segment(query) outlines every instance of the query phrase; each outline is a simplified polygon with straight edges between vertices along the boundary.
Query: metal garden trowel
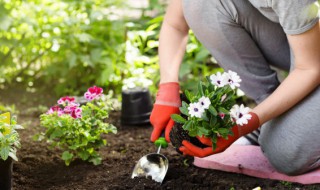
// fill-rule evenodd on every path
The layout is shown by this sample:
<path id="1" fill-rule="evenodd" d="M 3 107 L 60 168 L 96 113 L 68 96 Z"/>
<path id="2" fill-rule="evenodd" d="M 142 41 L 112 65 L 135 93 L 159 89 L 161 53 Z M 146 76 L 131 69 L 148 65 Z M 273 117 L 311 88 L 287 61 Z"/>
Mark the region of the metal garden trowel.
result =
<path id="1" fill-rule="evenodd" d="M 144 156 L 140 158 L 140 159 L 135 166 L 132 174 L 131 178 L 145 176 L 146 178 L 150 177 L 155 181 L 161 183 L 164 179 L 168 169 L 169 164 L 168 160 L 164 155 L 160 154 L 161 147 L 162 148 L 166 148 L 168 147 L 168 143 L 166 141 L 164 137 L 160 137 L 159 139 L 155 141 L 155 144 L 158 148 L 157 153 L 151 153 Z"/>

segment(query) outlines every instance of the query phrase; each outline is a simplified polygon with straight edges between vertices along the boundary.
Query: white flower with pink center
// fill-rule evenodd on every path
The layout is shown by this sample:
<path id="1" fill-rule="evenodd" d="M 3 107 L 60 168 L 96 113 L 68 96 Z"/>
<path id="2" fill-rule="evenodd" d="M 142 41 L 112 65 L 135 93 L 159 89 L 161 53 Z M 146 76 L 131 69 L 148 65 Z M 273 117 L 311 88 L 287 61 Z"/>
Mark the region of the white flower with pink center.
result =
<path id="1" fill-rule="evenodd" d="M 60 105 L 67 105 L 71 103 L 75 102 L 75 98 L 73 97 L 66 96 L 61 98 L 56 102 Z"/>
<path id="2" fill-rule="evenodd" d="M 195 102 L 197 103 L 190 103 L 189 108 L 188 106 L 189 114 L 192 116 L 190 117 L 194 117 L 201 118 L 204 112 L 204 110 L 202 106 L 199 102 Z"/>
<path id="3" fill-rule="evenodd" d="M 215 73 L 217 74 L 212 74 L 210 77 L 211 83 L 216 86 L 218 87 L 222 87 L 228 84 L 229 77 L 224 73 L 222 74 L 219 72 Z"/>
<path id="4" fill-rule="evenodd" d="M 102 95 L 103 91 L 103 89 L 99 87 L 93 86 L 94 87 L 90 87 L 84 95 L 84 96 L 87 100 L 91 101 L 95 99 L 97 99 Z"/>
<path id="5" fill-rule="evenodd" d="M 202 96 L 199 100 L 198 102 L 200 103 L 203 109 L 208 109 L 211 104 L 211 102 L 209 98 L 204 96 Z"/>
<path id="6" fill-rule="evenodd" d="M 248 119 L 249 121 L 252 117 L 250 113 L 249 115 L 250 109 L 249 107 L 245 107 L 242 103 L 239 107 L 239 105 L 235 105 L 231 108 L 230 112 L 230 116 L 235 120 L 236 124 L 241 126 L 245 124 L 248 124 Z"/>
<path id="7" fill-rule="evenodd" d="M 229 70 L 228 73 L 226 73 L 228 77 L 228 83 L 232 89 L 239 88 L 240 86 L 240 82 L 242 81 L 237 73 Z"/>
<path id="8" fill-rule="evenodd" d="M 47 114 L 52 114 L 57 113 L 58 115 L 59 116 L 60 116 L 65 113 L 63 111 L 59 106 L 52 106 L 47 112 Z"/>

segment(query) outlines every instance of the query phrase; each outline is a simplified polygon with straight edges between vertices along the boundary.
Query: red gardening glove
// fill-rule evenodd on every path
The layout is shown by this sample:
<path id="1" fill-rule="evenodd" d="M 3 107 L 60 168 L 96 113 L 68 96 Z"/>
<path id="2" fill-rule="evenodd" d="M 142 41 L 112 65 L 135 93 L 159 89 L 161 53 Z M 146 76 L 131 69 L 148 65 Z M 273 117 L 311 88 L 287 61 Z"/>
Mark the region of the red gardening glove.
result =
<path id="1" fill-rule="evenodd" d="M 156 141 L 160 136 L 165 129 L 165 137 L 167 142 L 170 142 L 169 134 L 171 130 L 174 125 L 174 121 L 171 119 L 171 115 L 180 113 L 179 108 L 181 105 L 180 94 L 179 92 L 180 88 L 178 83 L 176 82 L 167 82 L 169 83 L 164 83 L 159 85 L 159 88 L 154 106 L 150 117 L 150 121 L 154 128 L 151 135 L 151 138 L 150 138 L 152 142 Z"/>
<path id="2" fill-rule="evenodd" d="M 184 145 L 179 148 L 179 150 L 185 155 L 187 155 L 199 157 L 205 157 L 214 154 L 222 152 L 226 149 L 234 142 L 240 137 L 249 133 L 253 131 L 258 128 L 259 128 L 260 125 L 258 116 L 255 113 L 251 112 L 249 113 L 253 117 L 247 122 L 249 123 L 242 126 L 235 125 L 232 129 L 233 135 L 229 135 L 227 139 L 222 138 L 224 137 L 219 137 L 217 141 L 216 147 L 217 148 L 213 150 L 212 146 L 212 142 L 210 138 L 202 137 L 197 137 L 201 143 L 202 143 L 209 146 L 205 148 L 201 148 L 194 145 L 188 141 L 185 140 L 181 143 Z"/>

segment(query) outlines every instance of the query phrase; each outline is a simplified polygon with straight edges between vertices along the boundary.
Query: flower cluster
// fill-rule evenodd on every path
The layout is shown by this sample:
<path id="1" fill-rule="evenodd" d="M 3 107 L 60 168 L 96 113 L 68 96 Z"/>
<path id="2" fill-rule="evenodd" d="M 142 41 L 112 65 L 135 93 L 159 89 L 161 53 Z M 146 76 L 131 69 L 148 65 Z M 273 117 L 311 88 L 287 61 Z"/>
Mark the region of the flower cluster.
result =
<path id="1" fill-rule="evenodd" d="M 84 96 L 87 100 L 92 101 L 92 100 L 100 98 L 103 92 L 103 89 L 99 87 L 93 86 L 94 87 L 90 87 L 84 95 Z"/>
<path id="2" fill-rule="evenodd" d="M 64 151 L 61 156 L 66 165 L 77 158 L 91 162 L 96 165 L 101 163 L 102 158 L 100 156 L 98 152 L 99 148 L 106 145 L 107 142 L 104 138 L 103 134 L 116 133 L 117 131 L 116 127 L 106 122 L 110 111 L 114 109 L 110 100 L 112 97 L 103 95 L 103 89 L 99 87 L 93 86 L 88 89 L 84 94 L 85 101 L 82 101 L 82 98 L 66 96 L 61 98 L 57 101 L 58 104 L 52 107 L 45 113 L 40 116 L 40 124 L 47 129 L 46 132 L 38 135 L 38 139 L 47 139 L 47 142 L 53 147 L 61 149 Z"/>
<path id="3" fill-rule="evenodd" d="M 17 130 L 19 129 L 23 129 L 23 127 L 22 126 L 17 124 L 17 120 L 15 116 L 13 117 L 12 118 L 9 112 L 2 114 L 0 114 L 0 160 L 7 160 L 10 156 L 13 160 L 18 161 L 17 154 L 16 156 L 17 149 L 21 147 L 19 134 Z"/>
<path id="4" fill-rule="evenodd" d="M 237 89 L 240 85 L 241 80 L 238 74 L 232 71 L 221 73 L 219 72 L 208 77 L 206 82 L 199 81 L 198 90 L 195 94 L 185 90 L 185 93 L 187 100 L 182 102 L 182 107 L 180 107 L 181 115 L 176 114 L 172 115 L 172 118 L 175 122 L 183 124 L 183 129 L 187 130 L 190 136 L 194 137 L 197 136 L 205 136 L 211 138 L 213 143 L 215 143 L 218 136 L 221 136 L 225 138 L 232 133 L 231 128 L 236 124 L 240 126 L 247 124 L 249 119 L 251 119 L 251 115 L 249 114 L 250 108 L 240 105 L 240 106 L 236 104 L 236 93 Z"/>
<path id="5" fill-rule="evenodd" d="M 201 118 L 206 109 L 208 109 L 211 103 L 209 98 L 204 96 L 202 96 L 199 100 L 198 102 L 192 103 L 190 104 L 188 108 L 189 112 L 189 115 L 190 113 L 191 117 L 194 117 Z"/>
<path id="6" fill-rule="evenodd" d="M 211 84 L 217 86 L 217 88 L 221 88 L 227 86 L 234 90 L 238 87 L 240 87 L 240 84 L 241 80 L 238 74 L 234 72 L 229 70 L 227 73 L 222 73 L 222 75 L 219 71 L 217 74 L 213 74 L 210 76 L 210 80 Z M 204 113 L 208 109 L 211 104 L 210 98 L 203 96 L 196 102 L 192 103 L 191 102 L 188 108 L 190 116 L 193 117 L 202 118 Z M 240 105 L 234 105 L 230 111 L 231 116 L 236 122 L 239 125 L 247 124 L 249 119 L 251 119 L 251 115 L 249 114 L 250 108 L 246 107 L 243 106 L 245 105 L 238 106 Z M 224 94 L 221 98 L 221 102 L 222 102 L 226 99 L 226 94 Z M 225 115 L 224 113 L 219 113 L 219 116 L 223 119 Z"/>
<path id="7" fill-rule="evenodd" d="M 218 87 L 223 87 L 227 85 L 228 85 L 233 89 L 240 87 L 240 82 L 242 81 L 238 75 L 238 74 L 234 72 L 229 70 L 227 73 L 222 73 L 222 75 L 219 71 L 215 76 L 215 74 L 211 75 L 210 78 L 212 84 Z"/>
<path id="8" fill-rule="evenodd" d="M 151 85 L 152 85 L 153 82 L 150 80 L 146 78 L 142 77 L 129 77 L 131 78 L 124 79 L 123 82 L 124 85 L 122 86 L 122 90 L 128 90 L 133 89 L 138 87 L 139 88 L 147 88 Z"/>
<path id="9" fill-rule="evenodd" d="M 75 102 L 75 98 L 73 97 L 66 96 L 61 98 L 57 101 L 58 105 L 56 105 L 50 108 L 47 112 L 47 114 L 52 114 L 56 113 L 59 115 L 57 116 L 62 116 L 64 114 L 70 115 L 72 117 L 76 119 L 77 118 L 81 118 L 82 116 L 82 109 L 80 106 L 80 104 Z M 103 92 L 103 89 L 99 87 L 95 86 L 88 88 L 87 92 L 85 92 L 84 96 L 88 101 L 92 101 L 100 98 Z"/>

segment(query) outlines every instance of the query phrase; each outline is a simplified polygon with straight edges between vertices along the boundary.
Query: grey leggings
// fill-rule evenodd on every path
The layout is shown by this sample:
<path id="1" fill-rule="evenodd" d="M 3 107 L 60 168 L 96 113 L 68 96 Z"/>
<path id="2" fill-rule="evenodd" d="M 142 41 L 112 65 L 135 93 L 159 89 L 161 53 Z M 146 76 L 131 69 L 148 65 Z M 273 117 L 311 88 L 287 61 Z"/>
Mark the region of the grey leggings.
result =
<path id="1" fill-rule="evenodd" d="M 242 79 L 241 88 L 247 95 L 252 98 L 258 103 L 262 101 L 272 93 L 277 87 L 280 84 L 274 67 L 289 71 L 293 64 L 293 59 L 290 52 L 290 48 L 285 34 L 280 24 L 272 22 L 265 17 L 246 0 L 197 0 L 196 2 L 192 0 L 183 0 L 183 6 L 184 14 L 188 24 L 197 37 L 216 59 L 225 70 L 231 70 L 237 72 Z M 259 143 L 263 152 L 273 166 L 280 172 L 290 175 L 298 175 L 316 168 L 320 166 L 320 89 L 319 87 L 296 106 L 277 118 L 264 124 L 261 128 L 261 133 L 259 139 Z"/>

